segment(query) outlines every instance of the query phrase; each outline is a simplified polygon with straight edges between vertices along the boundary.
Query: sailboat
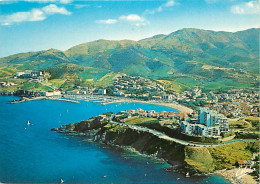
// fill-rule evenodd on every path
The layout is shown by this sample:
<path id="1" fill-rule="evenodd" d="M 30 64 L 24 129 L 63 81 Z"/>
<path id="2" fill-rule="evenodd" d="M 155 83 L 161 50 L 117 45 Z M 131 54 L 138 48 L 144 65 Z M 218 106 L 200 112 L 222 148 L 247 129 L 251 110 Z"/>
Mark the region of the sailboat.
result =
<path id="1" fill-rule="evenodd" d="M 189 174 L 189 172 L 187 172 L 186 175 L 186 177 L 190 177 Z"/>
<path id="2" fill-rule="evenodd" d="M 28 120 L 27 122 L 27 126 L 31 125 L 30 121 Z"/>

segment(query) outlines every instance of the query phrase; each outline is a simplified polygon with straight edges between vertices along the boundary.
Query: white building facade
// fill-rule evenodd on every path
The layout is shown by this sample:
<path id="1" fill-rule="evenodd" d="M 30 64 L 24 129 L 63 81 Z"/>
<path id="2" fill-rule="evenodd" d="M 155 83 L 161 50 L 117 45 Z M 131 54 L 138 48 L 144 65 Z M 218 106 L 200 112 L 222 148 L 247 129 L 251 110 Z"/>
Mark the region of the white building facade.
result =
<path id="1" fill-rule="evenodd" d="M 221 133 L 225 133 L 229 131 L 228 119 L 224 117 L 225 116 L 219 114 L 215 111 L 209 110 L 205 108 L 201 108 L 198 112 L 198 117 L 197 121 L 192 121 L 189 119 L 180 122 L 180 125 L 182 132 L 192 135 L 202 136 L 209 137 L 216 137 L 220 136 Z"/>

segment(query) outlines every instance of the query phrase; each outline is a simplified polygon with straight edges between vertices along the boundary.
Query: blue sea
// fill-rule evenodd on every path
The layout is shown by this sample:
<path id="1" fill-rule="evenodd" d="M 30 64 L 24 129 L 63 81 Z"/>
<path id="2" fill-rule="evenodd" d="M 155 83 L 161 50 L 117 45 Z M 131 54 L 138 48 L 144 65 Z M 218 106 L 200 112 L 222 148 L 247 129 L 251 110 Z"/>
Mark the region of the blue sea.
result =
<path id="1" fill-rule="evenodd" d="M 142 156 L 132 152 L 120 150 L 102 145 L 91 143 L 80 137 L 70 137 L 63 134 L 50 131 L 51 128 L 56 128 L 65 124 L 78 122 L 100 114 L 106 112 L 118 112 L 122 110 L 142 108 L 146 110 L 167 111 L 176 111 L 171 108 L 147 104 L 133 103 L 109 104 L 105 106 L 98 103 L 80 101 L 79 104 L 60 101 L 49 101 L 45 100 L 33 101 L 15 104 L 8 104 L 7 102 L 17 98 L 13 97 L 0 96 L 0 183 L 58 183 L 62 177 L 65 183 L 199 183 L 230 183 L 222 177 L 214 175 L 207 177 L 196 177 L 186 178 L 182 175 L 177 173 L 167 172 L 163 168 L 169 166 L 167 163 Z M 29 119 L 31 126 L 25 125 Z"/>

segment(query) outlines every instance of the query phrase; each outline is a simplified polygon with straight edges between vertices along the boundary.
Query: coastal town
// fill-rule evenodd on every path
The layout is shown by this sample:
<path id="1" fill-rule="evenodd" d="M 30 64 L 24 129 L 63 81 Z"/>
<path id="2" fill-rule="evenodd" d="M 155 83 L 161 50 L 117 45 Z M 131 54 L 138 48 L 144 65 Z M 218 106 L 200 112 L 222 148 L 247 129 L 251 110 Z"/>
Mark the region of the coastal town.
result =
<path id="1" fill-rule="evenodd" d="M 260 0 L 0 0 L 0 38 L 1 42 L 0 51 L 0 183 L 118 183 L 185 184 L 260 184 L 260 20 Z"/>
<path id="2" fill-rule="evenodd" d="M 5 91 L 10 87 L 17 85 L 15 82 L 0 81 L 0 94 L 7 95 L 14 95 L 28 97 L 37 97 L 42 96 L 51 97 L 67 95 L 66 96 L 94 95 L 106 97 L 115 97 L 116 100 L 120 99 L 128 101 L 132 99 L 144 101 L 155 101 L 163 103 L 167 103 L 180 104 L 188 107 L 192 109 L 197 109 L 200 107 L 205 107 L 218 112 L 229 118 L 241 118 L 249 116 L 259 117 L 260 112 L 259 107 L 259 89 L 244 89 L 210 90 L 204 91 L 206 90 L 196 87 L 188 91 L 187 90 L 179 92 L 168 90 L 163 84 L 156 80 L 153 80 L 138 76 L 137 77 L 119 73 L 119 75 L 113 79 L 113 83 L 105 88 L 104 87 L 76 86 L 67 90 L 59 89 L 53 89 L 50 91 L 45 91 L 20 89 L 13 91 Z M 44 72 L 40 71 L 25 70 L 25 71 L 16 73 L 12 78 L 25 79 L 33 83 L 41 83 L 46 80 Z"/>
<path id="3" fill-rule="evenodd" d="M 121 73 L 114 78 L 112 83 L 106 87 L 80 86 L 76 86 L 66 90 L 62 89 L 44 90 L 46 91 L 34 90 L 28 90 L 20 88 L 14 91 L 6 92 L 4 89 L 18 85 L 14 82 L 4 81 L 0 81 L 1 89 L 0 94 L 5 95 L 12 95 L 21 97 L 21 99 L 12 101 L 9 103 L 17 103 L 35 100 L 40 100 L 44 99 L 51 100 L 58 100 L 75 103 L 80 103 L 81 100 L 88 101 L 97 102 L 104 105 L 112 103 L 121 103 L 136 102 L 153 104 L 166 106 L 179 110 L 176 112 L 166 112 L 168 111 L 157 112 L 153 110 L 147 111 L 139 108 L 122 111 L 118 113 L 102 114 L 98 116 L 98 121 L 110 121 L 121 126 L 127 126 L 142 131 L 149 131 L 156 136 L 163 136 L 170 140 L 186 146 L 203 147 L 214 147 L 231 143 L 258 139 L 259 131 L 259 125 L 257 125 L 259 121 L 259 93 L 258 89 L 205 90 L 199 87 L 179 92 L 170 90 L 157 80 L 153 80 L 138 76 L 131 76 Z M 43 71 L 39 71 L 26 70 L 18 73 L 10 78 L 25 80 L 35 84 L 46 82 L 47 79 Z M 235 160 L 239 168 L 249 168 L 248 173 L 260 174 L 257 171 L 259 162 L 255 159 L 259 157 L 259 152 L 254 152 L 252 159 L 242 160 Z M 152 129 L 150 126 L 157 124 Z M 234 175 L 233 179 L 239 177 Z M 145 122 L 140 125 L 140 121 Z M 235 162 L 232 167 L 236 167 Z"/>

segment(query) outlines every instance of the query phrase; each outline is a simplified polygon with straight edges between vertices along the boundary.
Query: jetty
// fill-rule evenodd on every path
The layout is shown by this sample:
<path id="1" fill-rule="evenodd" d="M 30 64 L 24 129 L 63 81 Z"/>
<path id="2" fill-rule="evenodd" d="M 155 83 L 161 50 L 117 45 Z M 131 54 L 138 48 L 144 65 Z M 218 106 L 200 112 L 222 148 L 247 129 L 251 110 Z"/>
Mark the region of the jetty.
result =
<path id="1" fill-rule="evenodd" d="M 61 98 L 57 97 L 53 98 L 55 97 L 35 97 L 31 98 L 23 97 L 21 99 L 17 100 L 10 101 L 7 103 L 13 104 L 25 102 L 29 101 L 40 100 L 48 100 L 61 101 L 73 103 L 79 103 L 79 101 L 68 99 Z"/>

